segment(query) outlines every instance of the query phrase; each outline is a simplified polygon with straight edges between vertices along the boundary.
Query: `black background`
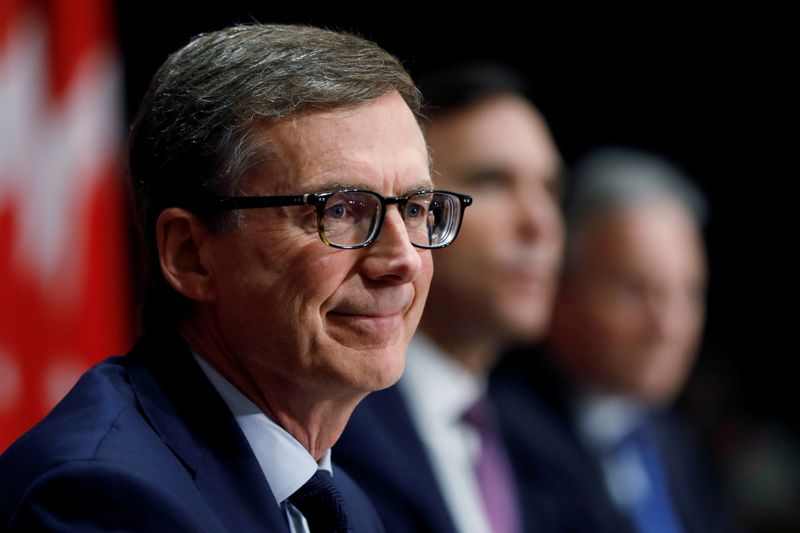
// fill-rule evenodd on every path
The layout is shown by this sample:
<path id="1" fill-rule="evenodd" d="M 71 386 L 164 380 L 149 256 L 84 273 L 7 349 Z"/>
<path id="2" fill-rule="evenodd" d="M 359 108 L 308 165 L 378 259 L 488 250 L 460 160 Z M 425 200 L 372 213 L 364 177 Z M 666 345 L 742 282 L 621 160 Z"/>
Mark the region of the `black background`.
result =
<path id="1" fill-rule="evenodd" d="M 796 427 L 798 415 L 795 338 L 798 290 L 795 228 L 797 171 L 795 165 L 797 87 L 789 84 L 797 69 L 797 45 L 785 13 L 738 11 L 703 15 L 694 11 L 638 10 L 601 11 L 572 8 L 572 12 L 552 13 L 530 6 L 530 14 L 498 5 L 440 15 L 423 12 L 421 5 L 382 5 L 360 10 L 291 8 L 231 0 L 207 8 L 196 2 L 120 2 L 117 7 L 118 29 L 124 61 L 129 119 L 142 97 L 150 78 L 165 57 L 197 33 L 248 21 L 305 23 L 355 32 L 373 40 L 402 59 L 413 75 L 457 59 L 497 59 L 518 67 L 530 76 L 536 105 L 543 111 L 568 164 L 590 147 L 611 143 L 631 145 L 655 151 L 676 161 L 703 187 L 711 202 L 711 219 L 707 232 L 711 270 L 705 361 L 731 368 L 730 385 L 736 392 L 737 405 L 756 416 L 772 418 Z"/>

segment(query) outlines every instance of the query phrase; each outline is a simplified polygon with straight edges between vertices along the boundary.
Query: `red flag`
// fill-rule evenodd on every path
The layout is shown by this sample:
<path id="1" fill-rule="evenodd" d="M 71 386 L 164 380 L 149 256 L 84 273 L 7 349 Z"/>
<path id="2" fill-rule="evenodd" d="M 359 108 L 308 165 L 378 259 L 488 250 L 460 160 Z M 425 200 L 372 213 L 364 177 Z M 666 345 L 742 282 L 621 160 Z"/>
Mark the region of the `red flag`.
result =
<path id="1" fill-rule="evenodd" d="M 124 222 L 119 163 L 121 128 L 120 67 L 112 42 L 110 0 L 0 0 L 0 452 L 50 410 L 89 365 L 105 356 L 124 351 L 130 342 Z"/>

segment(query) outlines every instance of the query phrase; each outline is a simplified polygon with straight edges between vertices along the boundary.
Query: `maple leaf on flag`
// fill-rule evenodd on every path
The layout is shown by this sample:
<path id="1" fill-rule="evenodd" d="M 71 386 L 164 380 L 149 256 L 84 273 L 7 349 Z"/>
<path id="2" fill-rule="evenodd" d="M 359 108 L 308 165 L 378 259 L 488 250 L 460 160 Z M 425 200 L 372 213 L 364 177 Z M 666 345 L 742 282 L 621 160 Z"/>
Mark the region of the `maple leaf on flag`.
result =
<path id="1" fill-rule="evenodd" d="M 129 343 L 126 243 L 119 160 L 122 136 L 120 66 L 111 38 L 110 4 L 102 0 L 57 0 L 45 3 L 28 0 L 4 0 L 0 5 L 0 220 L 0 451 L 50 410 L 89 365 L 107 355 L 124 351 Z"/>

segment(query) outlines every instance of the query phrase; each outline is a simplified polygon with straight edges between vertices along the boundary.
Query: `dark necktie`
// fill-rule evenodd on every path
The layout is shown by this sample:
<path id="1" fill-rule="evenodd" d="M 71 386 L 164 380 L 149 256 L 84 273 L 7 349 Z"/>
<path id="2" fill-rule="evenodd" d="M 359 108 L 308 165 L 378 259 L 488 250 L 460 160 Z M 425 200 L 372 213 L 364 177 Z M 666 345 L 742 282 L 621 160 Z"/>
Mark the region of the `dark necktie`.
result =
<path id="1" fill-rule="evenodd" d="M 308 524 L 311 533 L 346 533 L 351 531 L 346 512 L 345 503 L 340 493 L 333 483 L 331 474 L 324 470 L 319 470 L 299 489 L 289 497 L 289 501 L 302 513 Z"/>
<path id="2" fill-rule="evenodd" d="M 627 503 L 627 511 L 638 533 L 678 533 L 683 531 L 671 500 L 666 474 L 657 447 L 653 441 L 647 427 L 644 423 L 638 427 L 614 447 L 612 451 L 617 468 L 616 481 L 623 489 L 637 484 L 634 479 L 627 479 L 627 473 L 634 469 L 642 469 L 646 479 L 643 488 L 635 492 Z M 641 465 L 637 467 L 630 463 Z"/>
<path id="3" fill-rule="evenodd" d="M 499 431 L 492 407 L 484 395 L 463 415 L 464 420 L 473 426 L 479 434 L 481 447 L 480 453 L 474 465 L 490 525 L 494 533 L 516 533 L 520 531 L 516 493 L 510 464 Z"/>

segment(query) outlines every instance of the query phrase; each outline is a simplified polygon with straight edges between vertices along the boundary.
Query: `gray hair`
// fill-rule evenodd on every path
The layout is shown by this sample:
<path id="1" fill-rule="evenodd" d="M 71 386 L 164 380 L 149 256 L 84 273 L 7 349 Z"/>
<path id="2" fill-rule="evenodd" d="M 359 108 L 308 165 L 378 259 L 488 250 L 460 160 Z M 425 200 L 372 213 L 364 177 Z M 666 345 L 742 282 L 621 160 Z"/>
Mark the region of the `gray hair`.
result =
<path id="1" fill-rule="evenodd" d="M 704 226 L 709 209 L 702 192 L 683 171 L 670 161 L 651 153 L 623 147 L 609 147 L 593 151 L 575 164 L 570 174 L 570 183 L 564 209 L 567 234 L 567 244 L 565 252 L 565 266 L 570 264 L 583 233 L 589 223 L 599 216 L 640 204 L 655 201 L 670 201 L 684 207 L 699 226 Z"/>
<path id="2" fill-rule="evenodd" d="M 355 107 L 397 90 L 419 121 L 421 96 L 409 75 L 397 59 L 373 43 L 356 36 L 307 26 L 253 24 L 232 27 L 199 36 L 169 57 L 156 73 L 135 119 L 129 144 L 129 171 L 140 232 L 143 241 L 144 285 L 143 325 L 155 324 L 150 315 L 155 312 L 161 321 L 177 314 L 176 304 L 187 304 L 161 277 L 155 240 L 155 224 L 160 213 L 169 206 L 191 208 L 195 201 L 212 194 L 237 194 L 242 177 L 247 171 L 270 156 L 268 140 L 257 134 L 263 125 L 292 116 L 340 108 Z"/>

